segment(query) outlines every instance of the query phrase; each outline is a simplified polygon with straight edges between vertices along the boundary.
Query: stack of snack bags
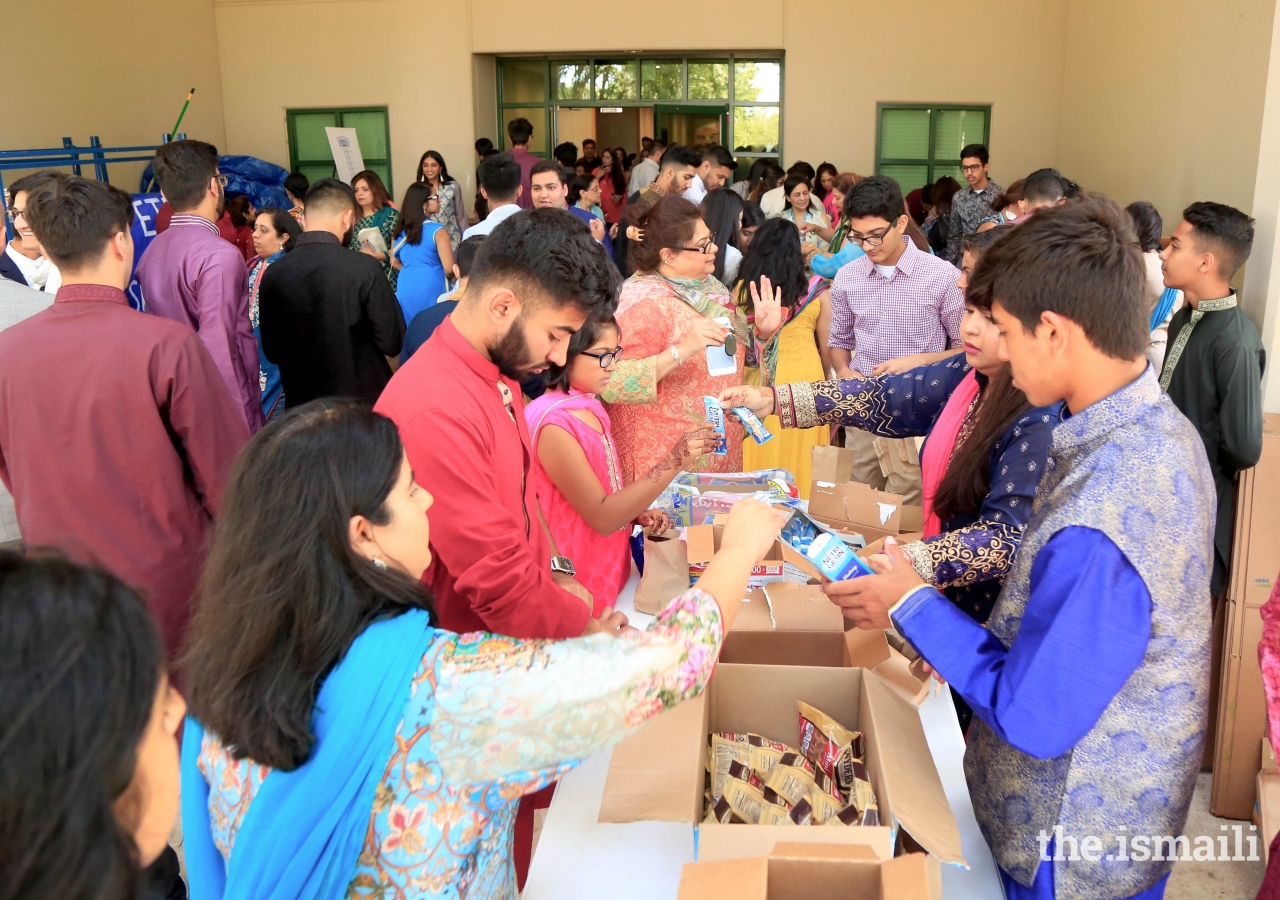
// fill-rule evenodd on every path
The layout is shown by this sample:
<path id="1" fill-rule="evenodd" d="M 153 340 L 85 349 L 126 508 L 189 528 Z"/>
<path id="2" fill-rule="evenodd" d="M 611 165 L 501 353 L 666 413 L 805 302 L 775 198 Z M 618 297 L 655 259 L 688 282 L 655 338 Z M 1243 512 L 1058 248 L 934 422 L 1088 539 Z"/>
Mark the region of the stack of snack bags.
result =
<path id="1" fill-rule="evenodd" d="M 878 807 L 864 761 L 863 734 L 845 728 L 833 719 L 803 702 L 799 702 L 800 750 L 755 734 L 712 733 L 709 738 L 706 820 L 724 823 L 783 825 L 879 825 Z"/>
<path id="2" fill-rule="evenodd" d="M 739 473 L 701 473 L 681 472 L 653 503 L 652 507 L 666 512 L 677 527 L 705 524 L 719 513 L 727 513 L 734 503 L 747 498 L 770 504 L 795 505 L 799 503 L 794 476 L 783 468 Z M 750 493 L 724 491 L 716 487 L 759 487 Z"/>

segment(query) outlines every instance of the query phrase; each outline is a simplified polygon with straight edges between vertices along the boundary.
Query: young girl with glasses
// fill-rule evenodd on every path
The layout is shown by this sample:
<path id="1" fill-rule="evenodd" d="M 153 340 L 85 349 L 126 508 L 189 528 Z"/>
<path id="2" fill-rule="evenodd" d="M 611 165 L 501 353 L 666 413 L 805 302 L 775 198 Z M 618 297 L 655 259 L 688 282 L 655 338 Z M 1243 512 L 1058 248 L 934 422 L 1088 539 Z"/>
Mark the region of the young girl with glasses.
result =
<path id="1" fill-rule="evenodd" d="M 569 342 L 565 365 L 552 367 L 544 375 L 549 389 L 525 408 L 531 442 L 541 464 L 533 470 L 539 501 L 559 553 L 575 561 L 578 580 L 591 592 L 594 602 L 593 616 L 612 606 L 630 574 L 629 539 L 633 523 L 656 535 L 672 527 L 666 513 L 648 508 L 687 462 L 715 449 L 713 431 L 703 422 L 683 433 L 668 452 L 645 476 L 624 487 L 609 416 L 598 395 L 608 387 L 621 348 L 619 328 L 611 312 L 584 324 Z"/>

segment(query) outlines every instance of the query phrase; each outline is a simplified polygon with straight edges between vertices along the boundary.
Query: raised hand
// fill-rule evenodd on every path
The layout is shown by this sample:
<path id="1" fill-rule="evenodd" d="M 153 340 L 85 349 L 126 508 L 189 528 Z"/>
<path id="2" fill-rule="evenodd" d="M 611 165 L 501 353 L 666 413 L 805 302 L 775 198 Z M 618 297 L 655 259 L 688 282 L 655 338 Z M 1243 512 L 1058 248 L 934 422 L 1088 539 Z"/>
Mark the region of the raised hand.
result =
<path id="1" fill-rule="evenodd" d="M 781 327 L 783 321 L 781 288 L 774 288 L 767 275 L 762 275 L 759 282 L 759 290 L 755 283 L 748 284 L 755 312 L 755 328 L 761 340 L 767 341 L 773 337 Z"/>

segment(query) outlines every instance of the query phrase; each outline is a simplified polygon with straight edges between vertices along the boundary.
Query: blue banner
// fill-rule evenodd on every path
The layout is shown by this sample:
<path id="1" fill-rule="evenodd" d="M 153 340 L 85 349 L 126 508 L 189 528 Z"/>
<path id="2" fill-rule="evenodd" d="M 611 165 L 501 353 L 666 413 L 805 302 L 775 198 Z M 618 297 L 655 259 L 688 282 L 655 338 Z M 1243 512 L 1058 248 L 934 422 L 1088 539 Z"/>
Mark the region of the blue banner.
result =
<path id="1" fill-rule="evenodd" d="M 133 194 L 133 203 L 135 214 L 131 229 L 134 248 L 133 272 L 136 272 L 137 265 L 143 253 L 157 234 L 155 226 L 159 209 L 165 203 L 161 193 Z M 131 279 L 126 292 L 131 306 L 135 309 L 146 311 L 140 287 L 132 272 Z"/>

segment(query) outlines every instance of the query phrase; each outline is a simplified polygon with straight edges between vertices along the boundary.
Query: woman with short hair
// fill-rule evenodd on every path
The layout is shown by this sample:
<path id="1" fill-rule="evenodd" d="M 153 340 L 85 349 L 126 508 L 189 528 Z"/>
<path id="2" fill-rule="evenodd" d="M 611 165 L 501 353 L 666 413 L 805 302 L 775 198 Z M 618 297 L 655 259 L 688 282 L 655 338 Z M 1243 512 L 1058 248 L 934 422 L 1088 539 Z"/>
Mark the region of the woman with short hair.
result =
<path id="1" fill-rule="evenodd" d="M 353 226 L 349 248 L 370 255 L 379 261 L 393 289 L 396 285 L 397 273 L 391 263 L 390 251 L 398 222 L 398 213 L 392 205 L 389 195 L 379 175 L 371 170 L 364 170 L 354 176 L 351 182 L 358 208 L 357 220 Z M 360 234 L 369 229 L 375 229 L 380 233 L 385 250 L 378 249 L 367 238 L 361 241 Z"/>

